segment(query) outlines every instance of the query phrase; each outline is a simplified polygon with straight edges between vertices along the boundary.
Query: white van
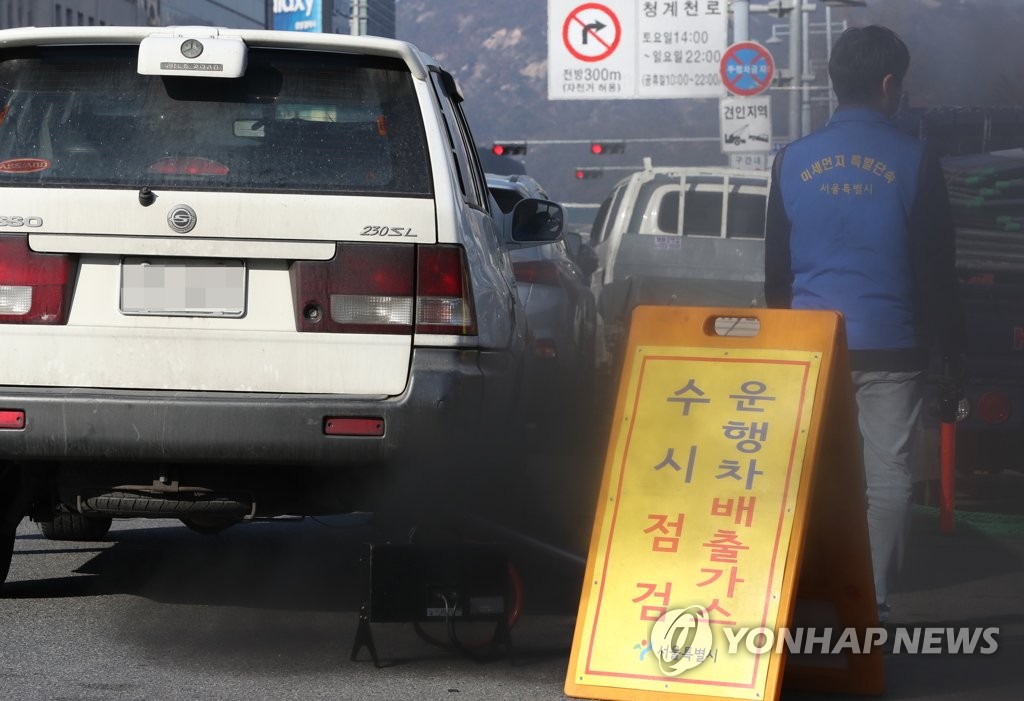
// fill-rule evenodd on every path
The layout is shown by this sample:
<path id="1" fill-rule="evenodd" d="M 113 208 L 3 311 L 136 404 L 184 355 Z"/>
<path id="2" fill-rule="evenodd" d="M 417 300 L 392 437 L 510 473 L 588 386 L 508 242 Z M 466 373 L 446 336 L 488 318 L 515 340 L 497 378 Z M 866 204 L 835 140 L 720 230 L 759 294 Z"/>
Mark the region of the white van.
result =
<path id="1" fill-rule="evenodd" d="M 115 516 L 177 517 L 198 530 L 214 530 L 251 517 L 372 509 L 380 496 L 400 492 L 441 509 L 470 478 L 485 484 L 499 463 L 487 438 L 513 433 L 527 329 L 501 232 L 453 77 L 407 42 L 364 37 L 192 27 L 154 28 L 62 27 L 0 31 L 0 582 L 6 573 L 16 524 L 27 511 L 51 538 L 101 537 Z M 556 204 L 528 198 L 516 206 L 517 229 L 535 244 L 558 240 L 564 216 Z"/>

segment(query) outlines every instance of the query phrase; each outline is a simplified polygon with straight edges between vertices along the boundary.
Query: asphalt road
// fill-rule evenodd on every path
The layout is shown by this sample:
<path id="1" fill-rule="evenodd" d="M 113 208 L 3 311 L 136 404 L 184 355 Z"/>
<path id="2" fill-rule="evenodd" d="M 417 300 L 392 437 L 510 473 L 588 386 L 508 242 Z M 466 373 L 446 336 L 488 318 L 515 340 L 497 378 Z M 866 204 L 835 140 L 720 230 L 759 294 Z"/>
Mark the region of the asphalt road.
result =
<path id="1" fill-rule="evenodd" d="M 482 663 L 423 641 L 408 623 L 373 624 L 372 630 L 384 669 L 375 669 L 365 649 L 356 662 L 350 661 L 363 585 L 359 565 L 364 543 L 380 536 L 361 519 L 354 517 L 238 525 L 216 536 L 197 535 L 174 521 L 118 521 L 104 543 L 71 543 L 45 540 L 27 519 L 20 527 L 12 567 L 0 607 L 0 699 L 459 699 L 560 699 L 574 623 L 574 598 L 581 567 L 538 560 L 525 563 L 524 576 L 538 585 L 524 589 L 524 612 L 512 632 L 513 657 Z M 489 638 L 490 625 L 472 624 L 461 633 L 465 640 Z M 445 631 L 429 623 L 426 634 L 441 640 Z"/>
<path id="2" fill-rule="evenodd" d="M 562 693 L 583 566 L 545 551 L 518 543 L 510 550 L 524 581 L 523 612 L 512 631 L 513 655 L 482 663 L 420 638 L 409 623 L 376 623 L 371 626 L 384 669 L 375 669 L 365 649 L 354 663 L 350 659 L 365 582 L 360 565 L 367 543 L 385 537 L 366 517 L 354 516 L 292 522 L 262 522 L 237 526 L 213 537 L 196 534 L 174 521 L 119 520 L 103 543 L 47 542 L 28 520 L 20 526 L 11 571 L 0 602 L 0 691 L 1 700 L 238 699 L 538 700 L 566 698 Z M 991 656 L 897 655 L 885 659 L 888 699 L 1012 701 L 1024 698 L 1024 533 L 989 533 L 959 527 L 954 535 L 940 534 L 933 521 L 922 521 L 913 531 L 903 581 L 892 600 L 901 625 L 1000 627 L 999 651 Z M 478 624 L 459 631 L 463 641 L 487 639 L 492 629 Z M 786 701 L 851 698 L 786 691 Z M 434 623 L 425 630 L 435 641 L 444 639 L 444 631 Z M 1024 478 L 1017 477 L 1014 494 L 1024 495 Z M 573 520 L 586 521 L 584 508 Z"/>

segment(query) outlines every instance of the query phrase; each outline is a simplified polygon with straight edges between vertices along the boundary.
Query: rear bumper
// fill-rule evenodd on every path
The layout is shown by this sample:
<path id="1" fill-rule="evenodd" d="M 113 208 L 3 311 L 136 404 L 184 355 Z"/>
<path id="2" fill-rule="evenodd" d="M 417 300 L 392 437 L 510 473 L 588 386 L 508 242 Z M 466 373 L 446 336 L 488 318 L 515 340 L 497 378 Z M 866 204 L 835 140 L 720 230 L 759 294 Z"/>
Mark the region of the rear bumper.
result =
<path id="1" fill-rule="evenodd" d="M 640 305 L 694 306 L 715 307 L 763 307 L 763 282 L 756 280 L 732 279 L 706 279 L 695 276 L 663 277 L 639 275 L 616 279 L 601 288 L 598 303 L 599 312 L 606 323 L 627 323 L 634 308 Z"/>
<path id="2" fill-rule="evenodd" d="M 0 386 L 0 409 L 24 410 L 27 422 L 23 430 L 0 430 L 0 460 L 35 461 L 92 461 L 243 464 L 297 464 L 332 467 L 387 462 L 405 452 L 413 453 L 458 444 L 458 436 L 475 435 L 480 426 L 498 426 L 514 404 L 517 371 L 516 356 L 511 353 L 440 349 L 416 349 L 413 356 L 409 383 L 401 395 L 390 397 L 89 389 Z M 324 432 L 325 417 L 383 418 L 386 432 L 380 437 L 327 436 Z"/>

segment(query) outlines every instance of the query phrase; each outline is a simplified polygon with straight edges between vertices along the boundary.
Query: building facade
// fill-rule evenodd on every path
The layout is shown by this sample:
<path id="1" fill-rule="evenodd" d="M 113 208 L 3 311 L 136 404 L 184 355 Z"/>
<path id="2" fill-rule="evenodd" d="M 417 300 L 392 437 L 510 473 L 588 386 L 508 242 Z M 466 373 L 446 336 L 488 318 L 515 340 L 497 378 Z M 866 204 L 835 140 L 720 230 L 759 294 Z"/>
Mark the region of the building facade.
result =
<path id="1" fill-rule="evenodd" d="M 267 26 L 267 8 L 264 0 L 232 0 L 223 2 L 216 0 L 63 0 L 59 2 L 34 0 L 0 0 L 0 29 L 28 26 L 107 26 L 211 25 L 244 28 L 263 28 Z"/>
<path id="2" fill-rule="evenodd" d="M 395 38 L 395 0 L 268 0 L 267 7 L 270 28 L 297 31 L 326 32 L 343 34 L 368 35 Z"/>
<path id="3" fill-rule="evenodd" d="M 138 26 L 207 25 L 240 28 L 272 28 L 395 37 L 395 0 L 86 0 L 62 0 L 58 2 L 34 0 L 0 0 L 0 29 L 29 26 Z M 295 20 L 286 26 L 286 16 Z"/>
<path id="4" fill-rule="evenodd" d="M 395 0 L 351 0 L 350 21 L 349 33 L 356 35 L 368 35 L 395 38 L 396 25 L 395 16 Z"/>

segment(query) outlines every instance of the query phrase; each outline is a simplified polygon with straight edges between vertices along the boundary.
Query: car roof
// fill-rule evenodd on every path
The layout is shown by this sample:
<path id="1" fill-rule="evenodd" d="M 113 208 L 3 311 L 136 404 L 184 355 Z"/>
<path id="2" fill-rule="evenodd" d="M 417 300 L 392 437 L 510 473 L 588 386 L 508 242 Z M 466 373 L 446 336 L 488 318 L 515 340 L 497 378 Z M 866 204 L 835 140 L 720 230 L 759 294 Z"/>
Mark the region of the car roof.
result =
<path id="1" fill-rule="evenodd" d="M 526 197 L 531 197 L 543 199 L 550 199 L 546 192 L 535 179 L 527 175 L 514 174 L 512 175 L 503 175 L 488 173 L 486 175 L 487 184 L 489 188 L 499 188 L 509 190 L 517 190 Z"/>
<path id="2" fill-rule="evenodd" d="M 652 180 L 669 178 L 678 180 L 684 178 L 698 180 L 718 181 L 723 182 L 727 178 L 733 181 L 748 181 L 752 184 L 757 183 L 767 187 L 771 177 L 771 171 L 736 169 L 726 167 L 702 166 L 667 166 L 653 167 L 647 166 L 625 176 L 615 183 L 613 190 L 626 186 L 631 181 L 647 182 Z"/>

